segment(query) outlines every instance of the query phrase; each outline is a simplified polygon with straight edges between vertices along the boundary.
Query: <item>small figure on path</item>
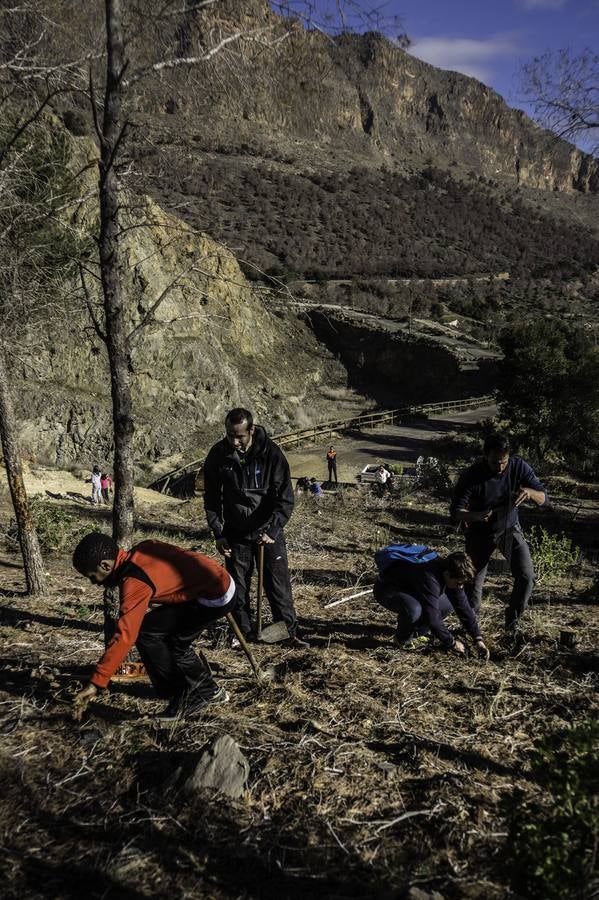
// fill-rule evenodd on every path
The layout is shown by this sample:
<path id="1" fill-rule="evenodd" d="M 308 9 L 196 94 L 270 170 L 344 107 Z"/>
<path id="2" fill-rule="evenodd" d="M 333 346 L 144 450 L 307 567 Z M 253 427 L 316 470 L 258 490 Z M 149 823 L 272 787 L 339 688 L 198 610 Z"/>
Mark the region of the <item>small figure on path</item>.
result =
<path id="1" fill-rule="evenodd" d="M 110 504 L 110 492 L 112 488 L 113 481 L 110 475 L 104 472 L 101 476 L 101 487 L 102 497 L 105 504 Z"/>
<path id="2" fill-rule="evenodd" d="M 91 502 L 96 505 L 101 504 L 102 500 L 101 475 L 100 469 L 97 465 L 93 467 L 91 478 L 92 491 L 91 496 Z"/>
<path id="3" fill-rule="evenodd" d="M 284 622 L 288 629 L 290 646 L 308 647 L 297 635 L 298 622 L 293 600 L 286 545 L 283 528 L 293 512 L 294 496 L 288 462 L 282 451 L 267 435 L 263 427 L 254 425 L 251 411 L 236 407 L 228 413 L 225 420 L 225 437 L 212 446 L 206 459 L 204 469 L 204 503 L 208 524 L 214 535 L 218 551 L 225 557 L 225 565 L 237 584 L 236 603 L 233 614 L 244 636 L 251 640 L 252 632 L 250 596 L 251 582 L 259 547 L 263 545 L 264 585 L 274 622 Z"/>
<path id="4" fill-rule="evenodd" d="M 83 705 L 105 689 L 135 643 L 159 699 L 169 700 L 167 707 L 157 718 L 162 721 L 171 721 L 198 713 L 207 705 L 228 700 L 226 692 L 216 684 L 206 666 L 192 649 L 193 643 L 206 626 L 230 612 L 234 604 L 235 584 L 229 573 L 219 563 L 202 554 L 160 541 L 145 540 L 128 551 L 121 550 L 110 536 L 95 531 L 83 538 L 74 551 L 73 564 L 76 570 L 96 585 L 119 587 L 120 599 L 119 616 L 114 634 L 87 685 L 75 697 L 75 704 Z"/>
<path id="5" fill-rule="evenodd" d="M 333 481 L 333 475 L 335 484 L 338 484 L 337 473 L 337 453 L 332 444 L 328 449 L 326 456 L 328 471 L 328 481 L 332 483 Z"/>
<path id="6" fill-rule="evenodd" d="M 514 584 L 505 615 L 505 627 L 512 628 L 526 609 L 532 593 L 535 577 L 532 558 L 519 521 L 518 508 L 527 501 L 541 507 L 547 503 L 547 492 L 530 465 L 518 456 L 510 455 L 509 439 L 501 434 L 492 434 L 485 439 L 482 458 L 461 473 L 454 491 L 450 512 L 452 522 L 463 524 L 465 533 L 465 550 L 475 563 L 476 575 L 473 584 L 468 587 L 467 593 L 473 609 L 478 613 L 481 605 L 482 591 L 490 558 L 497 547 L 508 562 L 514 579 Z"/>
<path id="7" fill-rule="evenodd" d="M 309 490 L 311 495 L 316 502 L 318 506 L 323 495 L 322 486 L 316 479 L 315 477 L 310 478 Z M 317 509 L 317 514 L 320 515 L 321 513 L 320 509 Z"/>
<path id="8" fill-rule="evenodd" d="M 393 642 L 403 650 L 414 651 L 425 649 L 431 644 L 430 632 L 439 639 L 445 648 L 462 657 L 466 656 L 465 644 L 452 636 L 443 620 L 454 610 L 461 623 L 472 639 L 477 653 L 485 659 L 489 659 L 489 652 L 484 642 L 476 616 L 464 592 L 464 585 L 476 576 L 473 562 L 463 553 L 453 553 L 444 557 L 429 553 L 433 558 L 425 562 L 416 562 L 400 558 L 390 561 L 377 577 L 373 591 L 376 601 L 385 608 L 397 614 L 397 628 Z"/>
<path id="9" fill-rule="evenodd" d="M 380 465 L 375 474 L 375 482 L 378 490 L 379 496 L 383 496 L 388 488 L 388 484 L 391 474 L 385 467 L 384 465 Z"/>
<path id="10" fill-rule="evenodd" d="M 296 481 L 295 491 L 296 495 L 301 496 L 307 492 L 310 481 L 309 476 L 300 476 Z"/>

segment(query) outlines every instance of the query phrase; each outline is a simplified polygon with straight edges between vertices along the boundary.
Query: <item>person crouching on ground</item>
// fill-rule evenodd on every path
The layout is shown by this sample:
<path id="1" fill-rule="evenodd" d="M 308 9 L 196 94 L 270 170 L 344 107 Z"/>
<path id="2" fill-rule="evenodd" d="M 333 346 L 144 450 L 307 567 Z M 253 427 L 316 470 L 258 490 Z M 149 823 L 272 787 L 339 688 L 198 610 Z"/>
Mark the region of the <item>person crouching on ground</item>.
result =
<path id="1" fill-rule="evenodd" d="M 75 703 L 83 705 L 107 685 L 135 643 L 158 697 L 170 701 L 158 719 L 168 721 L 195 714 L 209 704 L 228 701 L 227 693 L 217 686 L 208 670 L 192 648 L 192 644 L 207 625 L 231 611 L 234 605 L 235 583 L 224 567 L 207 556 L 160 541 L 145 540 L 128 551 L 121 550 L 110 536 L 96 532 L 85 536 L 74 551 L 73 564 L 76 570 L 96 585 L 119 587 L 120 599 L 119 616 L 114 634 L 87 685 L 75 696 Z"/>
<path id="2" fill-rule="evenodd" d="M 418 564 L 399 559 L 378 575 L 374 588 L 374 596 L 377 602 L 385 608 L 397 614 L 397 629 L 393 642 L 402 649 L 409 650 L 424 649 L 430 642 L 430 632 L 439 639 L 446 649 L 462 657 L 466 655 L 465 644 L 451 635 L 443 620 L 454 610 L 461 623 L 473 640 L 477 652 L 482 658 L 489 659 L 489 652 L 483 640 L 476 616 L 464 592 L 464 585 L 475 578 L 474 564 L 466 554 L 459 552 Z"/>

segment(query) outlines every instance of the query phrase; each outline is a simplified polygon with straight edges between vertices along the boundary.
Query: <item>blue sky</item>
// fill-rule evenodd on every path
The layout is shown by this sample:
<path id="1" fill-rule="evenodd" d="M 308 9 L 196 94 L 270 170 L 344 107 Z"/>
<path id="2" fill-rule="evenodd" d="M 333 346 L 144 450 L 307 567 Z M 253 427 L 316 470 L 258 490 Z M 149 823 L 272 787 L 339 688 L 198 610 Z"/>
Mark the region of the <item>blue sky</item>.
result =
<path id="1" fill-rule="evenodd" d="M 456 70 L 475 77 L 499 92 L 511 106 L 527 108 L 522 100 L 518 75 L 522 64 L 546 51 L 567 48 L 577 52 L 587 47 L 599 52 L 599 0 L 454 0 L 388 0 L 345 0 L 345 9 L 351 24 L 361 29 L 357 17 L 351 18 L 349 11 L 351 5 L 365 10 L 376 7 L 387 22 L 395 16 L 399 17 L 399 27 L 390 26 L 389 36 L 405 31 L 412 41 L 410 53 L 439 67 Z M 316 0 L 320 14 L 337 7 L 337 0 Z"/>

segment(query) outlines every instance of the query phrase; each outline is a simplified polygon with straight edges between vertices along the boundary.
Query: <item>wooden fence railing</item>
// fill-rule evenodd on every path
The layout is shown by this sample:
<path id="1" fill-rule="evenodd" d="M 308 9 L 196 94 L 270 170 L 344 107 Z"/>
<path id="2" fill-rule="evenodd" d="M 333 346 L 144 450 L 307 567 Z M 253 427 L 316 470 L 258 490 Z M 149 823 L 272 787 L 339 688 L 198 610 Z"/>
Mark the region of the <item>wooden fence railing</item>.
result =
<path id="1" fill-rule="evenodd" d="M 309 440 L 316 441 L 317 437 L 327 435 L 331 438 L 334 433 L 365 428 L 374 428 L 382 424 L 395 424 L 403 417 L 420 413 L 457 412 L 489 405 L 494 402 L 494 396 L 490 394 L 482 396 L 401 407 L 396 409 L 368 413 L 353 417 L 316 424 L 310 427 L 272 436 L 280 447 L 296 446 Z M 173 482 L 201 471 L 205 457 L 205 455 L 161 476 L 148 486 L 163 493 L 165 493 Z"/>
<path id="2" fill-rule="evenodd" d="M 393 424 L 405 416 L 420 413 L 453 412 L 485 406 L 494 402 L 494 395 L 483 395 L 483 396 L 425 404 L 407 406 L 395 409 L 363 414 L 359 416 L 325 423 L 318 423 L 313 426 L 278 435 L 274 439 L 279 446 L 292 446 L 325 434 L 332 436 L 333 433 L 364 428 L 373 428 L 382 424 Z"/>

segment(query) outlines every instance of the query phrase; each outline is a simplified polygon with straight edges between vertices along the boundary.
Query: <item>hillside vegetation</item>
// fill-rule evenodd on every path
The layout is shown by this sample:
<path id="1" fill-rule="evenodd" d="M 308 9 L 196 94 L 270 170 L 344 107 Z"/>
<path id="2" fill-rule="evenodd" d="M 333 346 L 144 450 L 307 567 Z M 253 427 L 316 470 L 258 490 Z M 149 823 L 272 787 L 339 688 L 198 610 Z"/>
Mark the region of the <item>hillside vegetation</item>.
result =
<path id="1" fill-rule="evenodd" d="M 255 648 L 262 663 L 280 663 L 280 679 L 259 688 L 243 656 L 223 645 L 203 647 L 232 700 L 198 719 L 159 729 L 151 716 L 161 705 L 145 685 L 116 685 L 93 704 L 79 722 L 68 704 L 73 683 L 85 679 L 102 649 L 101 596 L 70 569 L 69 552 L 81 531 L 105 523 L 93 512 L 67 502 L 61 510 L 73 523 L 61 530 L 61 550 L 46 558 L 53 592 L 41 605 L 22 596 L 21 574 L 6 554 L 0 603 L 2 674 L 0 685 L 0 743 L 4 792 L 0 869 L 6 900 L 119 897 L 294 898 L 422 898 L 437 890 L 444 898 L 591 898 L 595 813 L 585 791 L 592 791 L 598 631 L 589 552 L 563 576 L 545 575 L 515 642 L 503 635 L 501 623 L 510 580 L 494 571 L 485 594 L 482 624 L 493 653 L 490 662 L 462 661 L 437 649 L 429 654 L 405 654 L 392 647 L 393 618 L 367 596 L 327 611 L 323 605 L 348 588 L 362 589 L 373 578 L 372 550 L 390 538 L 423 541 L 441 549 L 458 548 L 462 538 L 446 528 L 446 499 L 427 490 L 387 500 L 359 492 L 324 498 L 318 517 L 311 499 L 300 499 L 287 530 L 295 598 L 310 651 Z M 247 794 L 234 802 L 208 792 L 191 797 L 180 788 L 208 740 L 224 732 L 236 738 L 251 765 Z M 215 552 L 205 530 L 200 500 L 139 508 L 136 538 L 155 536 Z M 566 508 L 534 520 L 558 535 L 571 519 Z M 559 635 L 563 628 L 575 632 L 575 648 L 562 648 Z M 592 529 L 568 531 L 583 547 Z M 7 505 L 0 512 L 4 531 Z"/>
<path id="2" fill-rule="evenodd" d="M 238 256 L 267 274 L 330 278 L 367 277 L 410 277 L 437 278 L 509 271 L 516 277 L 539 278 L 559 271 L 564 278 L 585 275 L 599 266 L 599 234 L 586 227 L 572 228 L 572 223 L 534 208 L 515 192 L 501 194 L 489 187 L 484 179 L 461 180 L 446 171 L 429 167 L 409 178 L 387 169 L 354 168 L 348 172 L 303 173 L 233 155 L 214 159 L 179 154 L 171 148 L 158 153 L 166 167 L 168 154 L 171 175 L 147 186 L 170 205 L 178 205 L 186 219 L 207 230 L 235 249 Z"/>

